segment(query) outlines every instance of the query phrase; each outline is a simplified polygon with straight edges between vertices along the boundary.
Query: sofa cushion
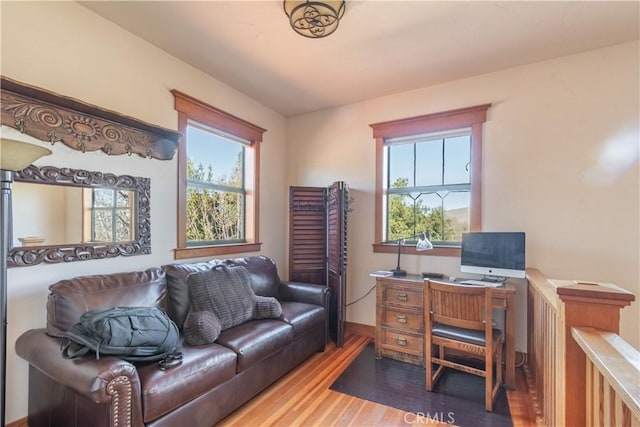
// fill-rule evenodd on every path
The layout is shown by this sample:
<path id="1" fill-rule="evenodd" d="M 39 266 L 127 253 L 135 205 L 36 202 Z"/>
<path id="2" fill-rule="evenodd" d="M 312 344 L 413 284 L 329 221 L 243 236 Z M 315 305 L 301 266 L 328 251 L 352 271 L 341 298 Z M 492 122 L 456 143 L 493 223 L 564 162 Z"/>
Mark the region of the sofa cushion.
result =
<path id="1" fill-rule="evenodd" d="M 242 266 L 246 268 L 249 273 L 251 286 L 255 294 L 261 296 L 274 297 L 280 300 L 280 282 L 275 262 L 271 259 L 265 256 L 253 256 L 251 257 L 238 258 L 225 260 L 225 264 L 232 266 Z"/>
<path id="2" fill-rule="evenodd" d="M 47 304 L 47 318 L 46 333 L 52 336 L 61 337 L 76 323 L 84 312 L 95 309 L 103 309 L 118 306 L 145 306 L 167 308 L 167 290 L 164 272 L 157 267 L 142 271 L 76 277 L 72 279 L 62 280 L 50 286 Z"/>
<path id="3" fill-rule="evenodd" d="M 237 356 L 235 352 L 217 344 L 211 344 L 203 346 L 183 346 L 180 350 L 183 354 L 183 362 L 179 365 L 164 371 L 159 369 L 157 363 L 141 364 L 137 366 L 138 373 L 141 383 L 143 415 L 145 423 L 150 422 L 194 399 L 235 376 Z"/>
<path id="4" fill-rule="evenodd" d="M 222 330 L 220 321 L 213 312 L 205 311 L 190 312 L 185 321 L 183 328 L 183 333 L 188 344 L 193 345 L 201 345 L 213 343 L 218 337 Z"/>
<path id="5" fill-rule="evenodd" d="M 161 266 L 166 274 L 166 278 L 168 293 L 169 307 L 168 314 L 181 330 L 186 317 L 190 310 L 190 305 L 189 292 L 187 282 L 187 278 L 191 273 L 208 270 L 215 266 L 220 264 L 222 261 L 215 259 L 208 262 L 196 263 L 178 263 Z"/>
<path id="6" fill-rule="evenodd" d="M 212 269 L 190 274 L 187 280 L 192 307 L 193 311 L 206 311 L 213 312 L 220 321 L 222 331 L 243 323 L 253 318 L 253 314 L 255 302 L 255 295 L 249 283 L 249 275 L 245 267 L 235 267 L 217 266 Z"/>
<path id="7" fill-rule="evenodd" d="M 312 329 L 320 325 L 324 325 L 326 320 L 326 316 L 324 307 L 300 302 L 285 301 L 281 302 L 282 310 L 282 319 L 283 321 L 292 325 L 294 339 L 296 339 Z"/>
<path id="8" fill-rule="evenodd" d="M 276 298 L 272 297 L 255 296 L 255 304 L 253 314 L 253 319 L 280 318 L 282 314 L 282 308 L 280 302 Z"/>
<path id="9" fill-rule="evenodd" d="M 241 372 L 253 366 L 260 361 L 264 360 L 289 345 L 293 340 L 293 331 L 291 325 L 279 320 L 266 319 L 262 320 L 253 320 L 229 329 L 222 332 L 216 342 L 234 351 L 238 355 L 237 368 L 237 372 Z"/>

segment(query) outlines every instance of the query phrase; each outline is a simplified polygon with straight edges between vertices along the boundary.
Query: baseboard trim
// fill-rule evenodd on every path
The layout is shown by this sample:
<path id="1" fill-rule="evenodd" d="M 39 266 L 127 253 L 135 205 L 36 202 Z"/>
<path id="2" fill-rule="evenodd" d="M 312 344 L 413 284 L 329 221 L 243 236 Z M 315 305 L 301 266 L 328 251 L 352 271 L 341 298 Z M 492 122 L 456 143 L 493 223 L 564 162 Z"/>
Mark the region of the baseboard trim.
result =
<path id="1" fill-rule="evenodd" d="M 26 417 L 19 419 L 6 424 L 6 427 L 27 427 L 28 425 L 28 418 Z"/>
<path id="2" fill-rule="evenodd" d="M 363 336 L 369 338 L 373 340 L 375 339 L 375 327 L 371 325 L 368 325 L 351 322 L 345 322 L 345 331 L 348 333 L 352 333 L 356 335 Z"/>

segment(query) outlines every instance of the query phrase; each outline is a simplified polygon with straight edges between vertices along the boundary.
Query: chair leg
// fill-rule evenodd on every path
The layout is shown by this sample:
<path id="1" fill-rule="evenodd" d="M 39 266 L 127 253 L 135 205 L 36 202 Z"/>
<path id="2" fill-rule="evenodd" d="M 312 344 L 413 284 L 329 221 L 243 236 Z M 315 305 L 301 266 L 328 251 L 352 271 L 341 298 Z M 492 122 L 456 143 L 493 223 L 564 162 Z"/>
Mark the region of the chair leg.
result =
<path id="1" fill-rule="evenodd" d="M 427 391 L 432 391 L 433 389 L 433 366 L 431 361 L 431 357 L 429 356 L 426 360 L 426 387 Z"/>
<path id="2" fill-rule="evenodd" d="M 488 346 L 486 350 L 485 357 L 485 410 L 491 412 L 492 410 L 493 400 L 492 396 L 493 386 L 493 349 Z"/>
<path id="3" fill-rule="evenodd" d="M 497 373 L 497 382 L 500 388 L 502 386 L 503 382 L 503 344 L 502 342 L 497 351 L 497 364 L 498 368 Z"/>
<path id="4" fill-rule="evenodd" d="M 425 363 L 426 383 L 426 387 L 427 391 L 433 391 L 433 373 L 432 352 L 432 345 L 429 344 L 425 349 Z"/>

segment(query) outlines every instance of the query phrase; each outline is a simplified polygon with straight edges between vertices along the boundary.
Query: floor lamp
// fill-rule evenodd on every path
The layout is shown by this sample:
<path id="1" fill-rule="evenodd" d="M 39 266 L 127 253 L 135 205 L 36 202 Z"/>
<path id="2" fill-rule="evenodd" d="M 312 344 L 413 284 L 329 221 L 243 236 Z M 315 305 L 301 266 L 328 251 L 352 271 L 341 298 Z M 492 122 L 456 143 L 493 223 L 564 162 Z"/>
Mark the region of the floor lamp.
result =
<path id="1" fill-rule="evenodd" d="M 0 339 L 0 354 L 1 360 L 0 367 L 1 387 L 0 426 L 5 426 L 6 380 L 7 307 L 7 259 L 9 250 L 12 244 L 11 189 L 14 171 L 22 170 L 41 157 L 51 154 L 50 150 L 39 146 L 9 139 L 0 138 L 0 180 L 1 184 L 0 217 L 1 234 L 0 243 L 0 304 L 2 324 Z"/>

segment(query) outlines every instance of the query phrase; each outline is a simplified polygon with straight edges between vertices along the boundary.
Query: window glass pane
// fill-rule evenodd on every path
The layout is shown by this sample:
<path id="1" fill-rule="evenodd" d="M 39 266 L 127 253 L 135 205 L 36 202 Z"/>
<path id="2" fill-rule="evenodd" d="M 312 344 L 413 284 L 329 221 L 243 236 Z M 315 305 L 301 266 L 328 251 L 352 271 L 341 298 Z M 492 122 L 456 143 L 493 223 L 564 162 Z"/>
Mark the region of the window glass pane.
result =
<path id="1" fill-rule="evenodd" d="M 470 183 L 470 173 L 469 173 L 471 157 L 470 146 L 471 140 L 469 135 L 450 138 L 445 139 L 444 152 L 444 184 L 451 184 Z"/>
<path id="2" fill-rule="evenodd" d="M 132 196 L 132 192 L 130 191 L 116 191 L 116 206 L 119 207 L 129 207 L 131 203 L 130 204 L 130 200 Z"/>
<path id="3" fill-rule="evenodd" d="M 433 140 L 431 141 L 421 142 L 416 144 L 416 156 L 418 160 L 416 165 L 417 173 L 417 186 L 442 185 L 442 154 L 443 140 Z"/>
<path id="4" fill-rule="evenodd" d="M 211 190 L 192 187 L 188 187 L 187 192 L 187 241 L 191 243 L 198 242 L 207 242 L 223 240 L 243 240 L 244 194 Z"/>
<path id="5" fill-rule="evenodd" d="M 462 232 L 469 232 L 470 212 L 470 191 L 462 191 L 460 192 L 450 192 L 443 200 L 444 215 L 447 232 L 447 240 L 460 242 L 462 238 Z"/>
<path id="6" fill-rule="evenodd" d="M 389 180 L 388 184 L 389 188 L 411 186 L 415 185 L 413 177 L 414 153 L 413 144 L 402 144 L 398 145 L 392 145 L 388 147 L 389 159 Z"/>
<path id="7" fill-rule="evenodd" d="M 113 212 L 110 210 L 94 210 L 94 236 L 92 240 L 102 242 L 113 242 L 112 227 Z"/>
<path id="8" fill-rule="evenodd" d="M 469 192 L 458 192 L 441 191 L 432 193 L 410 194 L 393 194 L 389 196 L 388 240 L 395 240 L 401 238 L 414 238 L 424 231 L 428 231 L 431 240 L 438 241 L 460 241 L 462 232 L 468 231 L 469 225 Z"/>
<path id="9" fill-rule="evenodd" d="M 430 240 L 435 241 L 439 241 L 443 240 L 441 230 L 441 218 L 442 200 L 437 193 L 422 193 L 416 202 L 420 204 L 420 217 L 418 224 L 417 231 L 421 232 L 428 231 Z"/>
<path id="10" fill-rule="evenodd" d="M 120 209 L 116 211 L 116 233 L 117 241 L 127 241 L 132 240 L 131 225 L 131 211 L 128 209 Z"/>
<path id="11" fill-rule="evenodd" d="M 193 126 L 187 126 L 187 179 L 229 186 L 242 187 L 243 181 L 243 158 L 244 146 L 240 143 Z"/>
<path id="12" fill-rule="evenodd" d="M 389 196 L 388 240 L 394 240 L 402 238 L 409 238 L 414 235 L 415 221 L 415 206 L 414 199 L 408 195 L 402 195 L 394 194 Z"/>
<path id="13" fill-rule="evenodd" d="M 108 189 L 93 189 L 93 207 L 112 207 L 114 202 L 114 190 Z"/>

